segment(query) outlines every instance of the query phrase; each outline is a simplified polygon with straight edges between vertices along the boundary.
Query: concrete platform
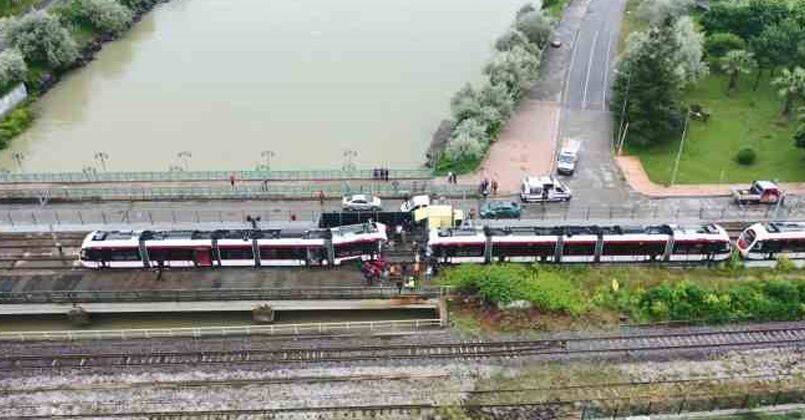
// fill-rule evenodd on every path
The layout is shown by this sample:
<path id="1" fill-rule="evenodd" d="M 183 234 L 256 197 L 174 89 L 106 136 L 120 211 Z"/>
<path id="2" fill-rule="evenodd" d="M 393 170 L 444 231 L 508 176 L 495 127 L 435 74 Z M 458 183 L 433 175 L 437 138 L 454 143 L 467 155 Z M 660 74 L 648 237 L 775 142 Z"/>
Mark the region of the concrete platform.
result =
<path id="1" fill-rule="evenodd" d="M 299 300 L 253 301 L 199 302 L 137 302 L 115 303 L 86 303 L 78 306 L 89 314 L 132 313 L 222 312 L 250 312 L 256 307 L 262 305 L 268 305 L 275 311 L 363 310 L 404 309 L 436 309 L 440 306 L 438 299 L 426 299 L 414 297 L 404 298 L 394 299 L 362 299 L 340 300 Z M 53 315 L 67 314 L 78 307 L 71 304 L 51 303 L 49 304 L 8 304 L 0 305 L 0 315 L 12 316 Z"/>

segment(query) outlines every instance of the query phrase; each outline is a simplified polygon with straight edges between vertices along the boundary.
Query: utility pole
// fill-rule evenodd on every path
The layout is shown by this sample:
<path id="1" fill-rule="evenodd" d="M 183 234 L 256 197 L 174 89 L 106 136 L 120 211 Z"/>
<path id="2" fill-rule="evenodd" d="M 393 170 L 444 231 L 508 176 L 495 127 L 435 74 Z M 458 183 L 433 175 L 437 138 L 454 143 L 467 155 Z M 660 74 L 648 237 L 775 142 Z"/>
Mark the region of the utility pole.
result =
<path id="1" fill-rule="evenodd" d="M 618 138 L 621 142 L 621 147 L 622 149 L 622 144 L 625 139 L 625 136 L 623 132 L 626 113 L 626 109 L 629 97 L 630 92 L 631 78 L 631 71 L 627 78 L 627 85 L 626 92 L 624 96 L 624 100 L 622 106 L 619 125 Z M 626 124 L 628 125 L 628 121 Z"/>
<path id="2" fill-rule="evenodd" d="M 683 150 L 684 144 L 686 137 L 686 133 L 688 126 L 690 114 L 690 110 L 686 110 L 686 117 L 679 148 L 676 157 L 674 165 L 670 184 L 674 185 L 677 176 L 679 163 L 681 159 L 681 155 Z"/>

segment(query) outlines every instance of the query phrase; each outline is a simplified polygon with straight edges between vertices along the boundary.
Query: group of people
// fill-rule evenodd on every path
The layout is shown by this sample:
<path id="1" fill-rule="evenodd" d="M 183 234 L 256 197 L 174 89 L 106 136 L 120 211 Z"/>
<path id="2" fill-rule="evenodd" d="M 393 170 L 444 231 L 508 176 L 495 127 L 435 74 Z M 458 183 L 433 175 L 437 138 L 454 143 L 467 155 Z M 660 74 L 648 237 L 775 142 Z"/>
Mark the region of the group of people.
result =
<path id="1" fill-rule="evenodd" d="M 391 281 L 394 281 L 401 294 L 403 286 L 410 288 L 415 288 L 415 279 L 419 274 L 420 265 L 415 263 L 412 267 L 406 264 L 391 264 L 379 257 L 378 259 L 370 261 L 359 261 L 360 269 L 363 274 L 368 286 L 372 286 L 375 282 L 379 282 L 382 278 L 386 278 Z"/>
<path id="2" fill-rule="evenodd" d="M 495 179 L 489 180 L 489 178 L 484 178 L 480 183 L 479 187 L 479 191 L 481 195 L 485 197 L 489 196 L 490 191 L 492 195 L 497 195 L 498 185 L 497 181 Z"/>
<path id="3" fill-rule="evenodd" d="M 389 169 L 387 168 L 374 168 L 373 171 L 373 179 L 377 180 L 388 181 L 389 181 Z"/>
<path id="4" fill-rule="evenodd" d="M 457 184 L 457 176 L 456 174 L 452 172 L 448 172 L 447 176 L 447 180 L 448 184 Z"/>

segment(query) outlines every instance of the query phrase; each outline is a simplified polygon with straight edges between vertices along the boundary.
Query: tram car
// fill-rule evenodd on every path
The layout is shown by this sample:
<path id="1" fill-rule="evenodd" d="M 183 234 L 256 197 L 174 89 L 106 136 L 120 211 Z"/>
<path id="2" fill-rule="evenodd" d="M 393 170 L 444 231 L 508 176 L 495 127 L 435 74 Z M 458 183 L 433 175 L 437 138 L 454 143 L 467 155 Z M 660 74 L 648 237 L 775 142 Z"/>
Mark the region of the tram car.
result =
<path id="1" fill-rule="evenodd" d="M 754 265 L 765 260 L 771 264 L 780 256 L 784 256 L 792 260 L 800 260 L 805 259 L 805 222 L 771 222 L 769 223 L 757 223 L 750 226 L 741 233 L 736 243 L 736 247 L 747 263 Z"/>
<path id="2" fill-rule="evenodd" d="M 350 260 L 372 260 L 379 256 L 387 239 L 385 225 L 378 222 L 332 228 L 301 230 L 289 228 L 285 229 L 192 231 L 94 231 L 87 235 L 82 244 L 80 255 L 81 264 L 88 268 L 202 267 L 321 266 L 338 265 Z"/>
<path id="3" fill-rule="evenodd" d="M 540 262 L 557 263 L 629 263 L 652 262 L 716 262 L 728 259 L 731 252 L 729 236 L 721 226 L 711 224 L 696 226 L 663 225 L 630 227 L 623 226 L 482 227 L 430 230 L 428 249 L 429 258 L 438 263 Z"/>

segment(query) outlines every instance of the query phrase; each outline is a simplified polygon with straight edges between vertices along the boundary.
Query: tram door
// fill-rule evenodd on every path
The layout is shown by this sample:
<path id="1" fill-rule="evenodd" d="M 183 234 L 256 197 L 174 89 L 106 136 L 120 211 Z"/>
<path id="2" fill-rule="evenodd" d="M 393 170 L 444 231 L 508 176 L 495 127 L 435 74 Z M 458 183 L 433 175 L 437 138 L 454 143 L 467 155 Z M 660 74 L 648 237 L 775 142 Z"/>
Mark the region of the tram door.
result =
<path id="1" fill-rule="evenodd" d="M 194 250 L 194 259 L 196 266 L 201 267 L 211 267 L 212 265 L 211 254 L 211 250 L 206 248 L 199 248 Z"/>

